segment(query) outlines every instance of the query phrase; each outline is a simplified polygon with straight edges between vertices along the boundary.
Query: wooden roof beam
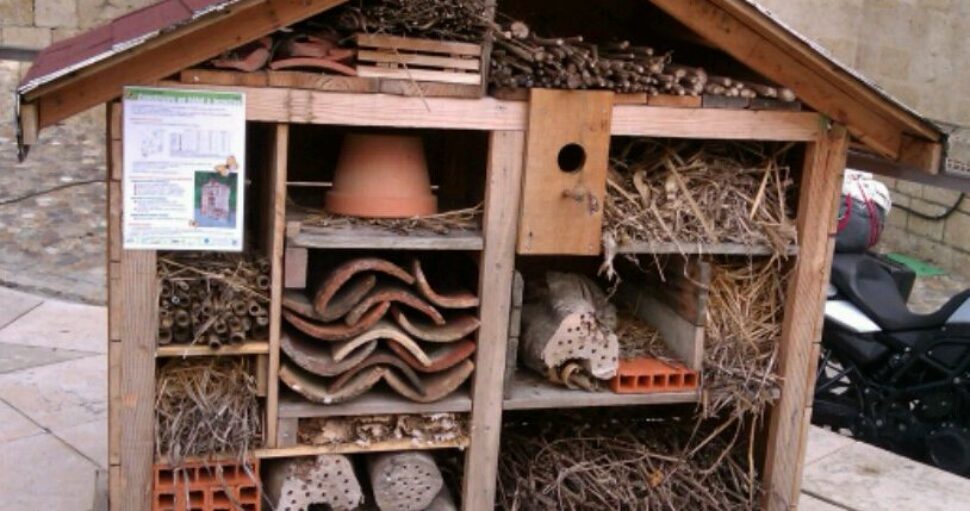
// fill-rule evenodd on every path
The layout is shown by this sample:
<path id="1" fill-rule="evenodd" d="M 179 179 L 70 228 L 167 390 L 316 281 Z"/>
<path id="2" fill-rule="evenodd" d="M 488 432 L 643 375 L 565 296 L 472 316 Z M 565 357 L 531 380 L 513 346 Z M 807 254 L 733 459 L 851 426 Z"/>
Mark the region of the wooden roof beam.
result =
<path id="1" fill-rule="evenodd" d="M 242 3 L 211 14 L 209 22 L 197 21 L 162 35 L 150 42 L 82 70 L 75 76 L 37 89 L 26 96 L 26 100 L 37 105 L 38 115 L 38 129 L 49 126 L 99 104 L 120 97 L 123 86 L 150 84 L 221 53 L 249 42 L 277 30 L 346 2 L 346 0 L 256 0 Z"/>
<path id="2" fill-rule="evenodd" d="M 655 5 L 703 37 L 710 40 L 735 59 L 768 78 L 794 90 L 801 99 L 820 112 L 847 126 L 851 134 L 882 156 L 895 161 L 903 161 L 928 173 L 937 173 L 943 150 L 939 132 L 934 130 L 924 121 L 887 101 L 868 85 L 833 65 L 805 45 L 795 37 L 745 3 L 734 0 L 649 0 Z"/>

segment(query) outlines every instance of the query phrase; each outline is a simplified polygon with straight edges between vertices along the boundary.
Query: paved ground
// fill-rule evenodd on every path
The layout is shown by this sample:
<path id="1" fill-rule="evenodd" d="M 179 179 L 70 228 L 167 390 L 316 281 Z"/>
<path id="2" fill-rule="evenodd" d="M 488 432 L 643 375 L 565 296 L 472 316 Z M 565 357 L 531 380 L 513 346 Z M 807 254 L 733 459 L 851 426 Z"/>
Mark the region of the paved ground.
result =
<path id="1" fill-rule="evenodd" d="M 106 315 L 105 308 L 40 298 L 0 287 L 0 496 L 0 511 L 85 511 L 92 508 L 95 470 L 107 467 L 107 404 Z"/>
<path id="2" fill-rule="evenodd" d="M 0 93 L 0 196 L 0 285 L 38 293 L 91 303 L 105 303 L 104 281 L 106 216 L 105 205 L 106 195 L 103 181 L 105 173 L 103 134 L 94 121 L 103 114 L 97 109 L 63 124 L 43 130 L 39 144 L 34 147 L 25 163 L 17 163 L 15 132 L 11 122 L 13 107 L 10 95 Z M 25 67 L 16 62 L 0 61 L 0 90 L 9 90 Z M 40 191 L 63 185 L 70 187 L 11 203 L 6 202 Z M 93 180 L 97 183 L 78 185 Z"/>

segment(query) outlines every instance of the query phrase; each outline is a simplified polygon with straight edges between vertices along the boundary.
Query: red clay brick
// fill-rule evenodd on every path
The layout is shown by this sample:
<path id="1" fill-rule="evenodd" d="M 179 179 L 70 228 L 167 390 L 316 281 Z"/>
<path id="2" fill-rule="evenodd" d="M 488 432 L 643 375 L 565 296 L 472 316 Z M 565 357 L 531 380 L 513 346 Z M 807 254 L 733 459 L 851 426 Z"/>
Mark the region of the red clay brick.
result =
<path id="1" fill-rule="evenodd" d="M 167 465 L 156 464 L 152 511 L 238 511 L 238 507 L 233 504 L 234 500 L 245 511 L 259 511 L 261 498 L 258 482 L 251 479 L 244 466 L 235 460 L 187 463 L 177 470 Z M 258 478 L 258 460 L 254 460 L 250 466 L 250 472 Z M 221 478 L 218 472 L 221 468 Z"/>
<path id="2" fill-rule="evenodd" d="M 628 360 L 620 360 L 616 376 L 610 381 L 610 388 L 616 393 L 637 393 L 678 392 L 698 389 L 699 377 L 697 373 L 678 363 L 669 363 L 651 358 L 639 358 Z"/>

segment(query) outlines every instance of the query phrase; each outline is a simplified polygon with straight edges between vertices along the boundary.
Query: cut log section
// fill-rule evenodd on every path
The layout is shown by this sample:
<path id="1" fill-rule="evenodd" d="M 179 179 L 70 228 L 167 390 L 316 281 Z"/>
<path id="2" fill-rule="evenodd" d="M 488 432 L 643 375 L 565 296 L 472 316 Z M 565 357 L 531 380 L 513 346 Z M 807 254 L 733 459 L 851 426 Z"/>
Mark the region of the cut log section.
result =
<path id="1" fill-rule="evenodd" d="M 460 309 L 473 308 L 479 306 L 479 298 L 474 294 L 468 291 L 462 290 L 451 291 L 447 293 L 438 293 L 432 287 L 422 269 L 419 259 L 414 259 L 412 263 L 412 272 L 416 280 L 417 287 L 422 296 L 434 305 L 442 308 L 451 309 Z"/>
<path id="2" fill-rule="evenodd" d="M 356 324 L 364 314 L 376 304 L 386 302 L 394 302 L 406 305 L 424 314 L 438 325 L 445 325 L 445 319 L 436 309 L 406 288 L 391 284 L 384 284 L 376 287 L 345 316 L 345 320 L 348 325 Z"/>
<path id="3" fill-rule="evenodd" d="M 391 371 L 397 370 L 397 376 L 408 383 L 423 395 L 424 391 L 422 382 L 412 368 L 406 363 L 398 357 L 386 351 L 377 351 L 348 371 L 334 380 L 331 386 L 335 388 L 342 388 L 347 382 L 351 382 L 359 374 L 368 370 L 373 367 L 378 366 L 383 367 Z M 390 373 L 385 373 L 385 376 Z"/>
<path id="4" fill-rule="evenodd" d="M 353 277 L 359 273 L 368 271 L 379 272 L 395 278 L 409 285 L 414 284 L 414 278 L 402 268 L 388 261 L 378 258 L 358 258 L 346 262 L 331 271 L 328 275 L 319 285 L 313 301 L 314 307 L 318 312 L 327 310 L 330 300 L 334 298 L 340 288 Z"/>
<path id="5" fill-rule="evenodd" d="M 371 367 L 354 375 L 354 378 L 341 382 L 341 386 L 329 385 L 322 379 L 300 368 L 291 362 L 284 360 L 280 363 L 279 378 L 291 389 L 310 401 L 326 404 L 333 404 L 349 400 L 368 391 L 381 380 L 387 370 L 385 367 L 377 366 Z"/>
<path id="6" fill-rule="evenodd" d="M 339 375 L 358 365 L 373 353 L 378 344 L 376 340 L 359 345 L 354 350 L 339 361 L 335 360 L 334 355 L 335 346 L 331 343 L 322 343 L 299 332 L 288 329 L 281 334 L 280 341 L 280 349 L 296 364 L 308 371 L 319 376 L 330 377 Z"/>
<path id="7" fill-rule="evenodd" d="M 426 511 L 457 511 L 457 507 L 447 486 L 448 485 L 443 485 L 437 496 L 425 510 Z"/>
<path id="8" fill-rule="evenodd" d="M 474 364 L 469 360 L 465 360 L 447 370 L 420 377 L 420 388 L 411 387 L 407 381 L 394 371 L 389 371 L 384 374 L 384 379 L 392 389 L 404 397 L 415 402 L 428 403 L 437 401 L 447 396 L 459 388 L 468 378 L 474 370 Z"/>
<path id="9" fill-rule="evenodd" d="M 618 366 L 619 342 L 611 327 L 616 325 L 616 311 L 607 301 L 605 296 L 595 283 L 581 275 L 550 272 L 546 276 L 546 287 L 538 292 L 538 299 L 524 306 L 522 314 L 523 326 L 520 354 L 525 365 L 543 374 L 549 374 L 550 369 L 558 372 L 561 366 L 568 362 L 578 362 L 587 373 L 598 379 L 609 379 L 615 375 Z"/>
<path id="10" fill-rule="evenodd" d="M 370 329 L 360 335 L 348 340 L 337 343 L 336 348 L 333 353 L 334 359 L 339 362 L 355 351 L 364 344 L 381 339 L 387 339 L 395 341 L 405 348 L 424 365 L 431 365 L 431 360 L 421 347 L 404 332 L 393 324 L 385 320 L 379 322 Z"/>
<path id="11" fill-rule="evenodd" d="M 441 345 L 430 350 L 424 350 L 431 364 L 424 364 L 412 354 L 408 348 L 393 341 L 388 341 L 387 346 L 404 362 L 417 371 L 427 373 L 438 372 L 450 368 L 467 359 L 476 351 L 476 342 L 469 340 L 463 340 L 458 342 Z"/>
<path id="12" fill-rule="evenodd" d="M 418 511 L 426 509 L 437 496 L 443 486 L 443 478 L 432 456 L 425 452 L 411 451 L 407 452 L 377 454 L 368 458 L 368 471 L 376 505 L 382 511 Z"/>
<path id="13" fill-rule="evenodd" d="M 352 325 L 348 325 L 342 322 L 324 323 L 317 323 L 306 319 L 286 309 L 282 310 L 282 314 L 288 323 L 309 336 L 328 341 L 343 341 L 361 335 L 378 322 L 385 314 L 391 305 L 385 301 L 376 305 L 360 318 L 358 322 Z"/>
<path id="14" fill-rule="evenodd" d="M 358 508 L 364 501 L 363 493 L 350 461 L 346 456 L 337 454 L 327 454 L 314 457 L 302 457 L 279 460 L 269 463 L 266 472 L 265 487 L 270 502 L 274 503 L 276 511 L 307 511 L 311 505 L 322 505 L 334 511 L 349 511 Z"/>
<path id="15" fill-rule="evenodd" d="M 390 309 L 392 318 L 410 335 L 421 340 L 437 343 L 445 343 L 457 341 L 468 337 L 480 327 L 480 320 L 473 315 L 465 314 L 449 316 L 444 325 L 436 325 L 412 319 L 400 308 L 393 305 Z"/>
<path id="16" fill-rule="evenodd" d="M 334 321 L 344 316 L 355 306 L 375 287 L 377 280 L 376 274 L 363 274 L 357 276 L 340 288 L 328 302 L 325 309 L 318 311 L 310 300 L 301 290 L 286 290 L 283 295 L 283 306 L 305 317 L 324 322 Z"/>

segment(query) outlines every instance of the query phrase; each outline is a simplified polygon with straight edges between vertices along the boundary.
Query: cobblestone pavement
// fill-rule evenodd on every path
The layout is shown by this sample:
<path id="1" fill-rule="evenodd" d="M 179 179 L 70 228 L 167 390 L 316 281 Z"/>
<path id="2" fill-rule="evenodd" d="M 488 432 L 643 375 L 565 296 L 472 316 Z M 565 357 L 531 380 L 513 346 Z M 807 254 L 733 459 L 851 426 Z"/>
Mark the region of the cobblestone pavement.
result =
<path id="1" fill-rule="evenodd" d="M 942 276 L 918 278 L 915 284 L 909 300 L 909 306 L 914 312 L 923 313 L 929 313 L 937 310 L 954 295 L 970 287 L 970 278 L 959 275 L 951 274 Z"/>
<path id="2" fill-rule="evenodd" d="M 99 111 L 93 111 L 64 124 L 43 130 L 39 144 L 35 145 L 24 163 L 18 163 L 14 126 L 7 117 L 0 125 L 0 285 L 19 288 L 37 293 L 93 303 L 105 303 L 106 190 L 103 181 L 105 173 L 103 128 L 97 122 Z M 20 64 L 0 60 L 0 91 L 11 90 L 22 68 Z M 70 187 L 11 203 L 6 201 L 58 186 L 91 180 L 99 182 Z M 6 93 L 0 100 L 0 113 L 13 112 L 12 101 Z"/>

